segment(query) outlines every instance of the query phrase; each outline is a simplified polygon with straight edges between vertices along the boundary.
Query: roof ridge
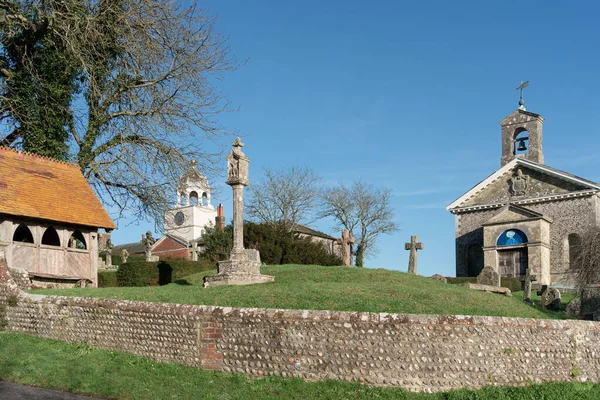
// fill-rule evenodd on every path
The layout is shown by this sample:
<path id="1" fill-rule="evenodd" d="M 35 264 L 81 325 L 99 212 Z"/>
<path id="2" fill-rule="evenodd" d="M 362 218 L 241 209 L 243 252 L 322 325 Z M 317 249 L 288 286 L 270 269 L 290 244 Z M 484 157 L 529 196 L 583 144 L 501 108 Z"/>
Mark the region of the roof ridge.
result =
<path id="1" fill-rule="evenodd" d="M 17 149 L 6 146 L 0 146 L 0 151 L 6 151 L 16 153 L 20 155 L 24 155 L 40 159 L 45 161 L 72 166 L 78 166 L 78 164 L 74 162 L 61 160 L 41 155 L 35 153 Z"/>

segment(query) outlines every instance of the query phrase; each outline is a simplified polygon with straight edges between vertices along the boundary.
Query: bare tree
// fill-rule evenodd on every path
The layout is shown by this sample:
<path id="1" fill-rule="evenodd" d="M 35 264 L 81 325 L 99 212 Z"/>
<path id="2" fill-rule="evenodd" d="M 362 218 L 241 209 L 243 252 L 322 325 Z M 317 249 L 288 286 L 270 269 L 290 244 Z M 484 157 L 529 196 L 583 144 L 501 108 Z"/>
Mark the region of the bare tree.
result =
<path id="1" fill-rule="evenodd" d="M 355 181 L 349 187 L 342 183 L 337 187 L 327 189 L 322 192 L 321 197 L 320 217 L 333 217 L 336 221 L 338 226 L 349 230 L 352 236 L 356 237 L 356 265 L 360 267 L 364 266 L 364 258 L 376 254 L 378 250 L 375 244 L 380 235 L 392 233 L 400 229 L 394 219 L 394 213 L 390 201 L 392 194 L 390 189 L 378 189 L 363 181 Z"/>
<path id="2" fill-rule="evenodd" d="M 310 169 L 303 167 L 291 167 L 293 168 L 275 170 L 265 169 L 265 175 L 262 180 L 249 186 L 249 200 L 246 206 L 247 213 L 251 218 L 268 224 L 272 226 L 282 225 L 291 230 L 296 223 L 306 223 L 314 209 L 315 202 L 320 191 L 320 178 Z"/>
<path id="3" fill-rule="evenodd" d="M 573 275 L 576 285 L 581 289 L 587 285 L 600 283 L 600 227 L 593 227 L 583 234 L 579 243 L 569 250 L 576 253 L 572 258 L 571 267 L 574 273 Z"/>
<path id="4" fill-rule="evenodd" d="M 214 117 L 229 110 L 228 102 L 215 88 L 214 83 L 224 71 L 231 71 L 236 67 L 223 36 L 215 30 L 215 18 L 198 8 L 193 0 L 188 8 L 173 0 L 0 0 L 0 117 L 3 123 L 0 140 L 4 145 L 27 148 L 30 138 L 25 130 L 28 115 L 38 115 L 20 107 L 21 102 L 11 101 L 15 92 L 10 90 L 10 83 L 23 76 L 32 76 L 43 86 L 48 74 L 41 73 L 33 57 L 40 59 L 59 51 L 66 65 L 76 70 L 73 81 L 76 85 L 70 99 L 56 104 L 68 107 L 58 123 L 68 136 L 68 159 L 77 162 L 87 179 L 108 206 L 121 211 L 128 210 L 140 216 L 152 216 L 159 222 L 169 202 L 168 195 L 174 192 L 177 179 L 192 159 L 197 160 L 201 169 L 210 172 L 218 155 L 206 150 L 206 143 L 218 143 L 221 136 L 227 134 Z M 47 52 L 33 55 L 27 50 L 36 46 L 45 48 Z M 44 91 L 50 98 L 58 92 Z"/>

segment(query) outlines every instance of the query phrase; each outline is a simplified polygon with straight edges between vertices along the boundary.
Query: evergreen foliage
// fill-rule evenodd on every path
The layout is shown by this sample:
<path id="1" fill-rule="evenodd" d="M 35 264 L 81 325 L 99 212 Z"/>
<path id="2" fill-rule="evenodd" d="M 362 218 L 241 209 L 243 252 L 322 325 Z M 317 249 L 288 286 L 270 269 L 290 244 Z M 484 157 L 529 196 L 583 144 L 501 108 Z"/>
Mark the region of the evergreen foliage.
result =
<path id="1" fill-rule="evenodd" d="M 259 250 L 262 262 L 270 265 L 291 264 L 312 265 L 341 265 L 342 261 L 339 257 L 330 253 L 322 243 L 316 242 L 309 237 L 301 237 L 289 231 L 284 224 L 272 225 L 263 223 L 244 222 L 244 248 Z M 209 227 L 203 237 L 205 250 L 201 257 L 214 261 L 227 260 L 233 244 L 233 228 L 229 224 L 222 233 L 213 227 Z"/>
<path id="2" fill-rule="evenodd" d="M 201 260 L 195 262 L 186 260 L 170 260 L 154 262 L 139 261 L 135 260 L 121 265 L 116 274 L 118 286 L 122 287 L 151 286 L 163 285 L 179 281 L 183 277 L 200 272 L 210 270 L 216 268 L 216 264 L 208 260 Z"/>

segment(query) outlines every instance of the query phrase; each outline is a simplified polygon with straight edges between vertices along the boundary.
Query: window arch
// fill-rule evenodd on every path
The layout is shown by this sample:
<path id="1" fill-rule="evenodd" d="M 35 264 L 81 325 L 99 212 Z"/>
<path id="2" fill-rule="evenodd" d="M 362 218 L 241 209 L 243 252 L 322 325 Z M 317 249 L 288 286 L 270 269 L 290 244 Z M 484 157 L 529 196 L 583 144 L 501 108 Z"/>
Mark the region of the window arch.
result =
<path id="1" fill-rule="evenodd" d="M 497 241 L 497 246 L 507 246 L 518 245 L 527 243 L 527 236 L 521 231 L 517 229 L 511 229 L 502 233 L 499 237 Z"/>
<path id="2" fill-rule="evenodd" d="M 46 230 L 43 235 L 42 238 L 41 244 L 48 245 L 56 246 L 60 246 L 60 239 L 58 234 L 54 227 L 50 226 Z"/>
<path id="3" fill-rule="evenodd" d="M 20 224 L 15 231 L 13 235 L 13 241 L 16 242 L 34 243 L 33 236 L 29 228 L 24 224 Z"/>
<path id="4" fill-rule="evenodd" d="M 483 247 L 481 243 L 473 243 L 468 246 L 467 252 L 467 262 L 468 276 L 478 276 L 483 269 L 484 265 L 484 258 Z"/>
<path id="5" fill-rule="evenodd" d="M 74 231 L 69 240 L 69 247 L 72 248 L 80 249 L 84 250 L 88 248 L 87 247 L 85 239 L 82 233 L 78 230 Z"/>
<path id="6" fill-rule="evenodd" d="M 196 191 L 192 191 L 189 195 L 190 201 L 190 205 L 198 206 L 199 204 L 199 199 L 198 194 Z"/>
<path id="7" fill-rule="evenodd" d="M 568 243 L 568 254 L 569 266 L 573 266 L 579 256 L 581 247 L 581 237 L 577 234 L 572 233 L 568 235 L 567 239 Z"/>
<path id="8" fill-rule="evenodd" d="M 514 138 L 513 153 L 514 155 L 527 154 L 529 145 L 529 135 L 528 131 L 523 128 L 520 128 L 515 131 Z"/>
<path id="9" fill-rule="evenodd" d="M 203 194 L 202 192 L 202 204 L 203 206 L 207 206 L 209 204 L 208 199 L 208 195 L 205 191 Z"/>

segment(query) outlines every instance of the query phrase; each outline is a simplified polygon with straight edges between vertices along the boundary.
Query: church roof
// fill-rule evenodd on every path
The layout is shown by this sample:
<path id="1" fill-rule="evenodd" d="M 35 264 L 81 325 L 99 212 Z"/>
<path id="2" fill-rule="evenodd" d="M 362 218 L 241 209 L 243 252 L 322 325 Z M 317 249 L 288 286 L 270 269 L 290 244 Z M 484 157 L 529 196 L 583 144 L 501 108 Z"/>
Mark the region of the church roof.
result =
<path id="1" fill-rule="evenodd" d="M 509 171 L 519 166 L 526 167 L 569 182 L 577 184 L 588 190 L 595 191 L 600 190 L 600 184 L 554 168 L 523 158 L 517 157 L 476 185 L 463 195 L 445 208 L 449 211 L 460 207 L 460 205 L 487 187 L 492 183 Z"/>
<path id="2" fill-rule="evenodd" d="M 316 230 L 301 224 L 295 224 L 293 231 L 297 233 L 309 235 L 323 238 L 333 240 L 337 240 L 337 239 L 325 233 Z"/>
<path id="3" fill-rule="evenodd" d="M 107 229 L 115 229 L 115 225 L 90 187 L 77 164 L 64 162 L 0 146 L 0 214 L 4 214 Z"/>

